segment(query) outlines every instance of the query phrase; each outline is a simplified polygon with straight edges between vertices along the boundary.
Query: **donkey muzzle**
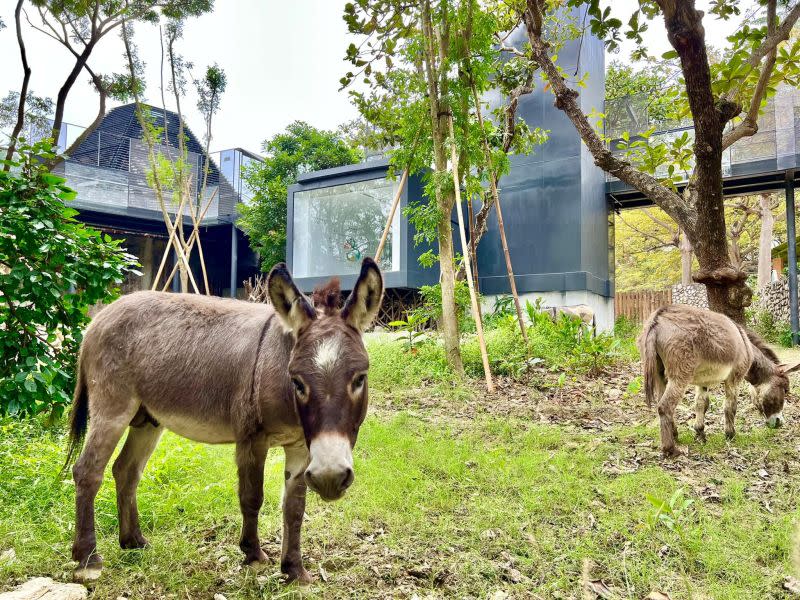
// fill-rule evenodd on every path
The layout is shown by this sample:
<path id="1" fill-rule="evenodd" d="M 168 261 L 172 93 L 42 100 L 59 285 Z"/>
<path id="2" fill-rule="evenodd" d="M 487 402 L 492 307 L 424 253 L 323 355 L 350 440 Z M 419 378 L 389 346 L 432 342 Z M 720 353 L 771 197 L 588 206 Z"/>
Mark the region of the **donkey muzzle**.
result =
<path id="1" fill-rule="evenodd" d="M 777 413 L 767 418 L 767 426 L 770 428 L 778 428 L 782 426 L 785 422 L 785 420 L 782 413 Z"/>
<path id="2" fill-rule="evenodd" d="M 318 435 L 311 442 L 309 447 L 311 458 L 310 462 L 305 472 L 305 480 L 309 487 L 316 492 L 325 500 L 331 501 L 341 498 L 354 481 L 352 451 L 349 438 L 340 434 L 327 432 Z"/>

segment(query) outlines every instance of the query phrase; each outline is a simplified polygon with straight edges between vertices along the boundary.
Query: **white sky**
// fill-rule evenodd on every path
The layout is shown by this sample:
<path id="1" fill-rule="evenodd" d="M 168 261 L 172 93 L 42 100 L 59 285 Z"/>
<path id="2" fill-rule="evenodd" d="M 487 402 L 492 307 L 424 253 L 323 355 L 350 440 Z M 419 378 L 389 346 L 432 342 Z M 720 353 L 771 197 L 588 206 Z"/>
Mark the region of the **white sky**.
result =
<path id="1" fill-rule="evenodd" d="M 345 0 L 216 0 L 214 13 L 187 22 L 180 52 L 195 64 L 195 74 L 199 77 L 206 65 L 216 62 L 227 71 L 228 86 L 213 128 L 212 151 L 236 146 L 259 152 L 262 141 L 281 131 L 293 120 L 304 120 L 317 127 L 331 129 L 357 116 L 345 92 L 338 92 L 338 80 L 349 68 L 342 58 L 350 39 L 341 16 Z M 31 89 L 39 95 L 55 96 L 72 63 L 65 49 L 26 25 L 24 34 L 33 71 Z M 0 57 L 7 57 L 0 65 L 0 96 L 19 88 L 22 76 L 14 30 L 13 1 L 1 0 L 0 15 L 8 27 L 0 32 Z M 160 107 L 159 73 L 160 49 L 158 28 L 138 25 L 136 38 L 146 69 L 148 84 L 146 100 Z M 86 75 L 81 74 L 68 99 L 65 121 L 85 126 L 92 121 L 97 111 L 97 97 Z M 95 50 L 89 62 L 96 72 L 124 71 L 122 45 L 115 31 L 107 36 Z M 706 39 L 719 48 L 734 26 L 706 17 Z M 651 50 L 659 55 L 670 48 L 660 22 L 652 22 L 649 32 Z M 195 107 L 194 90 L 183 104 L 188 124 L 198 136 L 203 132 L 202 120 Z M 616 0 L 613 4 L 620 15 L 629 15 L 637 0 Z M 629 52 L 623 51 L 615 57 L 625 60 Z M 697 7 L 704 8 L 709 3 L 700 1 Z M 173 107 L 168 97 L 167 108 Z"/>

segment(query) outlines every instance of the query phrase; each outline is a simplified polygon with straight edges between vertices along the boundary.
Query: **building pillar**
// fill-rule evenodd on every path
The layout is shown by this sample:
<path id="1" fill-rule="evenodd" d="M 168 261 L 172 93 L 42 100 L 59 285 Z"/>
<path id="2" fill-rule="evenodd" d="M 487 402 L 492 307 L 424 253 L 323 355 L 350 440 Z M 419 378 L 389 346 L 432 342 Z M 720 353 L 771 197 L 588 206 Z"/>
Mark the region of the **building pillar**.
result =
<path id="1" fill-rule="evenodd" d="M 793 345 L 798 344 L 798 330 L 800 330 L 798 315 L 798 285 L 797 260 L 794 185 L 794 169 L 788 169 L 785 174 L 785 191 L 787 238 L 787 253 L 789 288 L 790 323 L 792 333 L 791 340 Z"/>
<path id="2" fill-rule="evenodd" d="M 148 290 L 152 287 L 153 271 L 153 238 L 149 236 L 143 237 L 142 249 L 140 258 L 142 274 L 140 281 L 142 290 Z"/>
<path id="3" fill-rule="evenodd" d="M 235 224 L 231 224 L 231 247 L 230 266 L 231 270 L 230 279 L 230 297 L 235 299 L 237 290 L 238 282 L 238 239 L 237 230 Z"/>
<path id="4" fill-rule="evenodd" d="M 172 280 L 172 291 L 176 293 L 181 292 L 181 287 L 180 272 L 181 270 L 179 265 L 179 268 L 175 270 L 175 273 Z M 173 259 L 175 264 L 178 265 L 180 260 L 176 250 L 173 249 Z"/>

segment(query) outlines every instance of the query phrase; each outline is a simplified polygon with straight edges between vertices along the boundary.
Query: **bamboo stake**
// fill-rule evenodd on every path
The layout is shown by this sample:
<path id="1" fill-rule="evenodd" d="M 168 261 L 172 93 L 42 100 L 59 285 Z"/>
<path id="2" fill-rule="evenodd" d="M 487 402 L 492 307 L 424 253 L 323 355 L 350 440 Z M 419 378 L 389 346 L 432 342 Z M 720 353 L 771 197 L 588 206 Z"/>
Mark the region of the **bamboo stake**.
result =
<path id="1" fill-rule="evenodd" d="M 460 184 L 458 172 L 458 158 L 456 149 L 452 113 L 449 117 L 449 130 L 451 141 L 451 158 L 455 198 L 459 227 L 460 238 L 464 259 L 473 316 L 475 322 L 488 392 L 494 392 L 494 387 L 483 330 L 482 322 L 475 289 L 471 265 L 469 248 L 466 238 L 464 219 L 461 204 Z"/>
<path id="2" fill-rule="evenodd" d="M 198 222 L 200 224 L 205 217 L 210 206 L 217 194 L 219 188 L 216 188 L 212 193 L 205 207 L 200 215 Z M 196 239 L 199 240 L 199 230 L 194 229 L 187 242 L 187 251 L 190 253 L 193 248 Z M 178 264 L 176 262 L 161 291 L 166 291 L 170 281 L 175 274 L 178 268 Z M 157 279 L 152 289 L 156 289 L 158 281 Z M 166 254 L 163 259 L 166 260 Z"/>
<path id="3" fill-rule="evenodd" d="M 470 234 L 470 251 L 474 269 L 474 281 L 477 293 L 480 293 L 480 286 L 475 243 L 474 216 L 474 212 L 472 200 L 470 199 L 467 204 L 468 210 L 468 223 Z"/>
<path id="4" fill-rule="evenodd" d="M 396 193 L 393 200 L 389 216 L 380 241 L 374 257 L 375 262 L 379 263 L 396 211 L 397 208 L 409 175 L 409 166 L 403 172 L 403 173 Z"/>
<path id="5" fill-rule="evenodd" d="M 474 83 L 470 84 L 472 89 L 478 123 L 482 133 L 482 139 L 485 158 L 489 175 L 491 192 L 496 206 L 498 221 L 498 227 L 505 259 L 509 283 L 516 309 L 520 329 L 527 349 L 528 345 L 528 339 L 527 330 L 516 286 L 504 225 L 499 195 L 496 184 L 496 180 L 495 173 L 491 166 L 491 154 L 484 128 L 479 99 Z"/>

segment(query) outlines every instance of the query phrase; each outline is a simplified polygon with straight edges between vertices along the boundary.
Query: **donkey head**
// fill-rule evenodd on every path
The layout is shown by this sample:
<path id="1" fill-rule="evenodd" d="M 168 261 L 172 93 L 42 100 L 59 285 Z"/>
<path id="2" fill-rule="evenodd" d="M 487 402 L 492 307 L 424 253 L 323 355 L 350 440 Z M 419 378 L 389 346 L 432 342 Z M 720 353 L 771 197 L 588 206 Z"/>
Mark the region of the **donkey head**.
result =
<path id="1" fill-rule="evenodd" d="M 339 293 L 338 281 L 334 280 L 315 294 L 315 306 L 297 288 L 284 264 L 276 265 L 268 276 L 269 296 L 285 327 L 293 333 L 295 341 L 288 368 L 295 405 L 310 452 L 310 462 L 305 473 L 306 483 L 325 500 L 339 499 L 354 480 L 352 453 L 360 426 L 365 418 L 368 404 L 367 375 L 369 360 L 361 335 L 379 311 L 383 290 L 383 280 L 377 264 L 370 258 L 365 258 L 357 282 L 342 309 L 338 308 Z"/>
<path id="2" fill-rule="evenodd" d="M 790 385 L 788 374 L 800 369 L 800 363 L 791 367 L 784 365 L 775 365 L 774 369 L 774 373 L 764 385 L 759 386 L 756 403 L 757 407 L 766 419 L 767 426 L 773 428 L 782 426 L 784 422 L 783 411 L 784 403 L 790 389 Z"/>

